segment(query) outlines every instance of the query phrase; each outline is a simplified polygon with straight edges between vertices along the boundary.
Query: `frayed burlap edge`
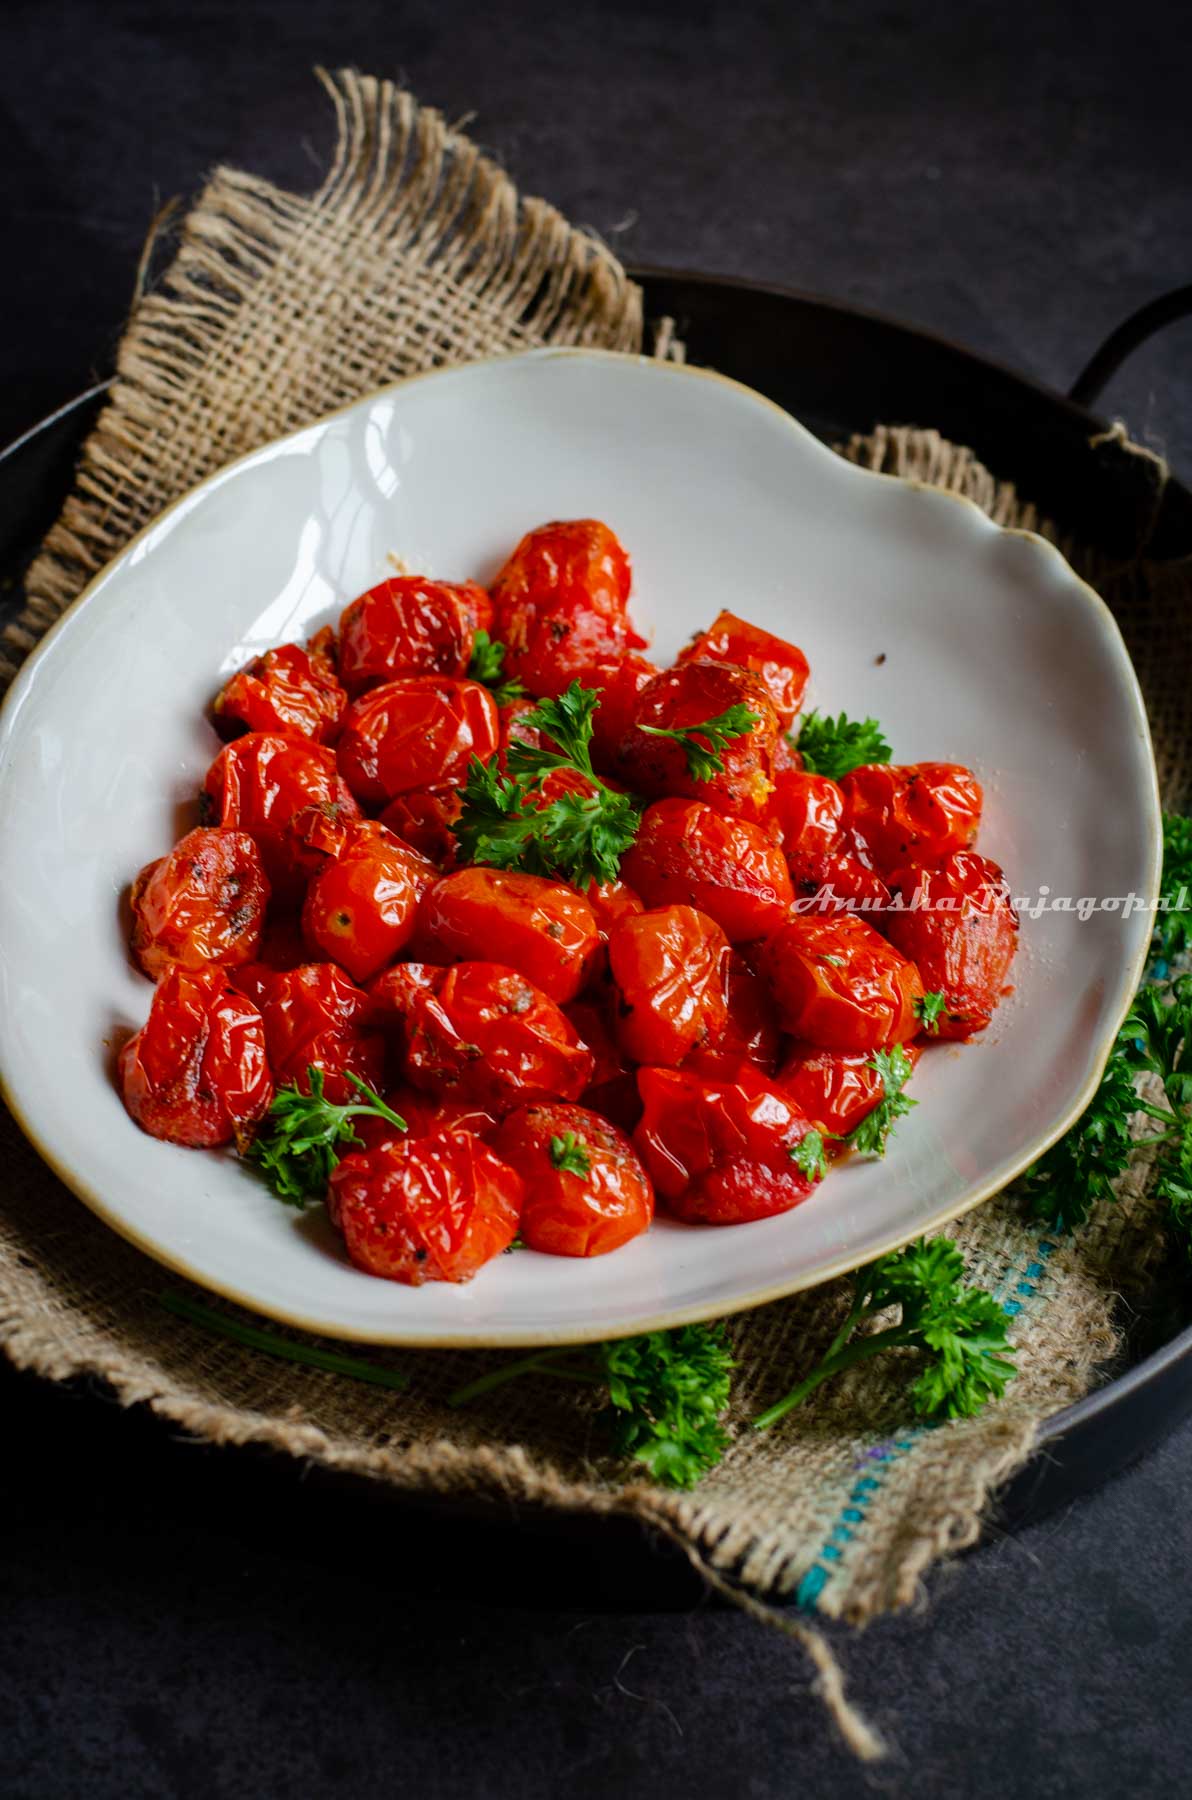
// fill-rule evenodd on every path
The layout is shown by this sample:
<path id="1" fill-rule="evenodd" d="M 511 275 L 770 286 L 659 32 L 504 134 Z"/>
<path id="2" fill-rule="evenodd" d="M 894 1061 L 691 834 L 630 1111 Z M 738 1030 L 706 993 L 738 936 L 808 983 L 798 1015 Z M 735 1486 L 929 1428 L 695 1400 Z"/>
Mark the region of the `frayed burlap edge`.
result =
<path id="1" fill-rule="evenodd" d="M 1123 1186 L 1123 1197 L 1075 1240 L 1040 1239 L 1012 1194 L 1001 1196 L 952 1228 L 973 1273 L 1014 1308 L 1020 1372 L 1004 1402 L 977 1419 L 930 1432 L 904 1425 L 904 1369 L 896 1357 L 840 1381 L 766 1438 L 748 1431 L 747 1418 L 805 1368 L 831 1336 L 845 1298 L 839 1283 L 732 1321 L 739 1362 L 730 1455 L 691 1496 L 632 1482 L 601 1458 L 584 1409 L 531 1383 L 465 1415 L 449 1413 L 442 1398 L 481 1363 L 456 1353 L 395 1356 L 414 1378 L 399 1397 L 249 1353 L 161 1313 L 153 1300 L 162 1274 L 107 1231 L 57 1184 L 7 1121 L 10 1189 L 0 1220 L 0 1338 L 14 1363 L 57 1379 L 88 1373 L 209 1442 L 263 1445 L 403 1488 L 495 1497 L 604 1515 L 629 1513 L 676 1539 L 716 1585 L 798 1598 L 826 1615 L 860 1622 L 911 1600 L 932 1561 L 976 1540 L 991 1493 L 1029 1454 L 1040 1420 L 1086 1392 L 1114 1348 L 1113 1303 L 1118 1270 L 1143 1271 L 1160 1241 L 1141 1161 Z M 0 644 L 3 681 L 97 570 L 160 509 L 226 461 L 385 382 L 431 366 L 552 342 L 638 350 L 642 337 L 641 297 L 607 251 L 540 202 L 520 200 L 507 176 L 437 117 L 386 83 L 344 73 L 326 81 L 339 117 L 338 150 L 328 178 L 312 197 L 296 197 L 232 170 L 216 173 L 183 226 L 176 258 L 157 289 L 140 300 L 121 348 L 113 395 L 85 449 L 75 489 L 31 572 L 25 611 Z M 886 426 L 843 447 L 850 459 L 967 495 L 1002 524 L 1036 530 L 1058 544 L 1116 605 L 1147 692 L 1168 799 L 1178 804 L 1186 789 L 1189 654 L 1177 625 L 1191 592 L 1187 569 L 1096 565 L 967 452 L 928 431 Z M 849 1711 L 821 1641 L 787 1620 L 812 1657 L 834 1716 L 858 1754 L 873 1754 L 877 1741 Z"/>

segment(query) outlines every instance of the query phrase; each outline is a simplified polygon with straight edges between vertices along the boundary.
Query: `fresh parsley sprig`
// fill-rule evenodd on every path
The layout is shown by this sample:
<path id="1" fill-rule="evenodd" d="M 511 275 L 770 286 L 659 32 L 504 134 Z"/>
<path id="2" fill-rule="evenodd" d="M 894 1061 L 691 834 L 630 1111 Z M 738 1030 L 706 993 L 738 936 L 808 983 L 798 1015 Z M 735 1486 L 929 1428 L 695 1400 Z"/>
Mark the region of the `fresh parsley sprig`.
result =
<path id="1" fill-rule="evenodd" d="M 883 1096 L 879 1102 L 853 1130 L 845 1135 L 845 1142 L 858 1153 L 878 1157 L 884 1156 L 889 1136 L 899 1118 L 910 1112 L 918 1103 L 903 1091 L 913 1071 L 913 1064 L 900 1044 L 887 1051 L 876 1051 L 868 1066 L 881 1076 Z"/>
<path id="2" fill-rule="evenodd" d="M 279 1089 L 247 1155 L 261 1170 L 278 1198 L 297 1207 L 324 1196 L 329 1179 L 346 1145 L 361 1145 L 352 1120 L 363 1115 L 383 1118 L 403 1132 L 407 1123 L 353 1072 L 345 1070 L 346 1079 L 363 1095 L 363 1101 L 339 1105 L 325 1099 L 323 1071 L 308 1067 L 309 1095 L 292 1083 Z"/>
<path id="3" fill-rule="evenodd" d="M 526 696 L 526 689 L 519 679 L 504 679 L 502 672 L 507 649 L 505 644 L 492 638 L 486 629 L 478 629 L 474 636 L 472 653 L 467 672 L 468 679 L 489 687 L 497 704 L 504 705 Z"/>
<path id="4" fill-rule="evenodd" d="M 827 1172 L 826 1152 L 824 1135 L 817 1128 L 811 1128 L 796 1144 L 789 1147 L 788 1155 L 792 1163 L 810 1180 L 814 1181 L 823 1178 Z"/>
<path id="5" fill-rule="evenodd" d="M 1007 1341 L 1007 1316 L 989 1292 L 965 1282 L 963 1256 L 950 1240 L 937 1238 L 920 1240 L 855 1272 L 853 1305 L 820 1363 L 785 1395 L 753 1419 L 755 1429 L 767 1429 L 794 1409 L 824 1382 L 860 1362 L 896 1348 L 918 1351 L 924 1363 L 909 1390 L 914 1415 L 926 1419 L 969 1417 L 1002 1393 L 1014 1373 L 1013 1348 Z M 895 1305 L 901 1310 L 898 1322 L 876 1332 L 863 1329 L 878 1315 Z"/>
<path id="6" fill-rule="evenodd" d="M 549 1157 L 552 1165 L 555 1169 L 576 1174 L 583 1177 L 591 1172 L 591 1156 L 574 1131 L 567 1131 L 561 1134 L 552 1136 L 549 1146 Z"/>
<path id="7" fill-rule="evenodd" d="M 608 787 L 594 772 L 591 759 L 592 718 L 601 695 L 575 681 L 559 698 L 543 700 L 525 716 L 524 723 L 550 739 L 550 747 L 515 741 L 507 748 L 508 774 L 502 774 L 496 756 L 484 762 L 473 756 L 461 794 L 463 809 L 453 828 L 465 861 L 538 874 L 558 874 L 575 886 L 616 880 L 622 857 L 636 838 L 642 816 L 632 797 Z M 585 778 L 586 791 L 567 791 L 542 804 L 541 783 L 555 770 L 572 770 Z"/>
<path id="8" fill-rule="evenodd" d="M 611 1435 L 613 1452 L 643 1466 L 654 1479 L 669 1487 L 690 1488 L 721 1459 L 729 1439 L 720 1418 L 729 1402 L 733 1358 L 722 1326 L 694 1325 L 567 1350 L 545 1350 L 503 1365 L 450 1395 L 449 1405 L 460 1407 L 525 1375 L 540 1375 L 607 1390 L 607 1404 L 602 1415 Z"/>
<path id="9" fill-rule="evenodd" d="M 928 991 L 914 1001 L 914 1012 L 921 1022 L 926 1033 L 934 1035 L 938 1034 L 940 1019 L 946 1009 L 946 998 L 943 991 Z"/>
<path id="10" fill-rule="evenodd" d="M 641 725 L 637 728 L 647 735 L 670 739 L 681 744 L 685 752 L 688 774 L 695 780 L 707 780 L 724 768 L 722 753 L 729 743 L 746 735 L 761 718 L 743 702 L 737 702 L 717 715 L 699 723 L 684 727 L 668 728 Z"/>
<path id="11" fill-rule="evenodd" d="M 836 719 L 813 710 L 804 716 L 797 739 L 792 740 L 802 759 L 805 770 L 838 780 L 858 766 L 890 762 L 892 750 L 876 720 L 869 718 L 854 722 L 842 711 Z"/>
<path id="12" fill-rule="evenodd" d="M 1165 814 L 1163 818 L 1163 847 L 1162 908 L 1157 914 L 1154 954 L 1167 961 L 1192 946 L 1192 817 L 1176 814 Z"/>

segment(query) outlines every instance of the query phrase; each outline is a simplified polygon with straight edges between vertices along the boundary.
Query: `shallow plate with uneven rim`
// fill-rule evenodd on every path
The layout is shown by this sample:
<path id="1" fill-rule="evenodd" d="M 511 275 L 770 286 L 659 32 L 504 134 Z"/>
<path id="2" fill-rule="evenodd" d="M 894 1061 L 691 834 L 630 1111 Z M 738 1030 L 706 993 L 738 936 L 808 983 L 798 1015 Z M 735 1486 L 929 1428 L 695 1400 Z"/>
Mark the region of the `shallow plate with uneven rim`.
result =
<path id="1" fill-rule="evenodd" d="M 1119 903 L 1158 889 L 1159 809 L 1145 714 L 1128 656 L 1109 611 L 1048 544 L 995 527 L 969 502 L 845 464 L 761 395 L 717 377 L 609 353 L 538 352 L 421 377 L 374 395 L 227 468 L 170 509 L 105 570 L 24 667 L 0 719 L 0 1077 L 24 1130 L 66 1182 L 112 1226 L 167 1266 L 265 1313 L 339 1337 L 392 1343 L 506 1345 L 578 1341 L 729 1313 L 824 1280 L 955 1216 L 1001 1187 L 1074 1119 L 1087 1101 L 1144 962 L 1151 919 Z M 956 759 L 976 768 L 988 794 L 980 847 L 1007 867 L 1015 894 L 1030 900 L 1011 996 L 982 1040 L 932 1051 L 915 1078 L 918 1107 L 900 1126 L 885 1162 L 842 1166 L 793 1214 L 723 1231 L 660 1220 L 647 1237 L 591 1263 L 520 1253 L 498 1259 L 467 1286 L 405 1289 L 352 1270 L 322 1218 L 281 1207 L 232 1156 L 160 1145 L 130 1125 L 112 1083 L 112 1042 L 145 1018 L 151 989 L 126 960 L 119 901 L 131 875 L 193 822 L 194 791 L 218 745 L 203 712 L 222 676 L 266 647 L 314 629 L 389 570 L 388 555 L 444 578 L 489 577 L 523 530 L 550 517 L 603 516 L 634 556 L 636 615 L 663 661 L 725 605 L 801 643 L 812 663 L 810 704 L 880 717 L 899 760 Z"/>

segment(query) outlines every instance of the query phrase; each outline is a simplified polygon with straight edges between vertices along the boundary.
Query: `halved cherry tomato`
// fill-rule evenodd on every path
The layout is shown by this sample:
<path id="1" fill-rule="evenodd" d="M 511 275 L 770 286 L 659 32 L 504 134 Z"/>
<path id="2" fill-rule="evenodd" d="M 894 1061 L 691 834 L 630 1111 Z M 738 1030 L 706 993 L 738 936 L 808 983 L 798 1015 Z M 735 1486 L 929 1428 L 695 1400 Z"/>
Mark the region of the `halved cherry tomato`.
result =
<path id="1" fill-rule="evenodd" d="M 892 943 L 918 964 L 926 989 L 945 993 L 945 1008 L 934 1036 L 960 1040 L 986 1028 L 1003 993 L 1007 975 L 1017 947 L 1018 919 L 1002 869 L 996 863 L 973 852 L 954 852 L 932 869 L 910 868 L 893 877 L 897 894 L 906 911 L 895 905 L 887 917 L 887 933 Z"/>
<path id="2" fill-rule="evenodd" d="M 628 624 L 627 605 L 631 583 L 630 561 L 613 532 L 598 520 L 549 522 L 524 536 L 491 586 L 495 634 L 506 646 L 503 674 L 522 681 L 533 695 L 557 695 L 589 664 L 643 644 Z"/>
<path id="3" fill-rule="evenodd" d="M 433 1280 L 463 1282 L 472 1278 L 480 1267 L 507 1248 L 516 1233 L 522 1196 L 522 1178 L 472 1134 L 448 1132 L 434 1137 L 388 1142 L 371 1152 L 355 1152 L 342 1159 L 331 1176 L 332 1212 L 343 1232 L 349 1256 L 357 1266 L 375 1275 L 414 1286 Z"/>
<path id="4" fill-rule="evenodd" d="M 428 959 L 444 962 L 477 960 L 498 951 L 505 963 L 528 977 L 545 995 L 561 1004 L 575 997 L 588 980 L 602 944 L 591 905 L 574 889 L 561 881 L 478 865 L 457 870 L 437 880 L 426 894 L 419 913 L 418 946 Z"/>
<path id="5" fill-rule="evenodd" d="M 884 1083 L 870 1052 L 829 1050 L 805 1044 L 795 1044 L 777 1073 L 776 1084 L 825 1135 L 842 1138 L 852 1131 L 884 1097 Z M 920 1054 L 920 1045 L 912 1043 L 903 1046 L 904 1053 L 914 1065 Z M 833 1153 L 830 1141 L 826 1147 L 829 1156 Z"/>
<path id="6" fill-rule="evenodd" d="M 420 901 L 437 877 L 435 866 L 377 822 L 369 820 L 352 824 L 341 851 L 310 881 L 302 914 L 303 933 L 312 951 L 338 963 L 356 981 L 362 984 L 393 960 L 413 935 Z"/>
<path id="7" fill-rule="evenodd" d="M 477 683 L 434 676 L 409 676 L 397 678 L 370 690 L 352 703 L 345 716 L 337 751 L 339 770 L 351 791 L 368 804 L 382 806 L 403 792 L 462 785 L 472 755 L 487 759 L 498 744 L 498 713 L 490 691 Z"/>
<path id="8" fill-rule="evenodd" d="M 646 810 L 636 841 L 621 863 L 624 876 L 651 908 L 682 903 L 696 908 L 717 921 L 732 942 L 763 937 L 782 922 L 794 897 L 787 867 L 780 849 L 760 827 L 723 814 L 702 802 L 671 798 L 658 801 Z"/>
<path id="9" fill-rule="evenodd" d="M 794 1036 L 826 1048 L 869 1051 L 912 1039 L 920 1029 L 914 1003 L 924 992 L 918 969 L 858 916 L 846 913 L 834 918 L 794 914 L 765 944 L 761 960 L 762 974 L 769 980 L 783 1027 Z"/>
<path id="10" fill-rule="evenodd" d="M 273 1093 L 262 1018 L 255 1005 L 230 987 L 225 973 L 217 968 L 192 969 L 176 966 L 167 970 L 154 992 L 147 1022 L 119 1052 L 118 1071 L 123 1102 L 131 1117 L 149 1135 L 188 1147 L 216 1146 L 232 1142 L 246 1146 L 252 1128 L 270 1107 Z"/>
<path id="11" fill-rule="evenodd" d="M 229 744 L 216 758 L 206 775 L 203 792 L 212 823 L 250 833 L 256 840 L 276 900 L 293 900 L 303 891 L 305 876 L 300 850 L 289 829 L 293 817 L 313 804 L 326 806 L 351 819 L 359 816 L 359 806 L 337 774 L 335 752 L 325 746 L 272 734 L 250 733 Z"/>
<path id="12" fill-rule="evenodd" d="M 506 966 L 485 962 L 463 962 L 450 967 L 436 991 L 422 990 L 414 995 L 407 1018 L 406 1075 L 413 1085 L 438 1097 L 475 1103 L 500 1117 L 520 1104 L 550 1098 L 577 1099 L 590 1082 L 594 1060 L 559 1007 L 518 972 Z"/>
<path id="13" fill-rule="evenodd" d="M 458 841 L 451 828 L 462 812 L 462 799 L 456 788 L 412 790 L 396 796 L 380 815 L 380 822 L 440 868 L 448 869 L 454 866 L 458 856 Z"/>
<path id="14" fill-rule="evenodd" d="M 232 738 L 245 731 L 324 741 L 333 740 L 348 698 L 336 674 L 335 663 L 326 646 L 316 640 L 306 647 L 291 643 L 268 651 L 232 676 L 213 702 L 214 721 L 221 737 Z"/>
<path id="15" fill-rule="evenodd" d="M 771 788 L 774 745 L 779 735 L 777 715 L 765 687 L 757 676 L 726 664 L 691 661 L 661 672 L 641 689 L 619 749 L 619 762 L 631 786 L 652 796 L 677 795 L 702 800 L 722 811 L 760 817 Z M 642 728 L 673 730 L 692 727 L 720 715 L 739 702 L 747 706 L 755 719 L 747 731 L 727 743 L 719 754 L 724 767 L 704 780 L 689 773 L 686 745 L 668 736 L 654 736 Z M 706 749 L 706 739 L 696 740 Z"/>
<path id="16" fill-rule="evenodd" d="M 263 999 L 262 1010 L 270 1063 L 279 1085 L 294 1083 L 302 1093 L 309 1092 L 308 1067 L 322 1071 L 326 1097 L 339 1105 L 358 1097 L 358 1091 L 345 1077 L 348 1070 L 376 1090 L 384 1081 L 385 1041 L 373 1025 L 371 999 L 333 963 L 313 963 L 282 973 L 270 986 Z"/>
<path id="17" fill-rule="evenodd" d="M 365 689 L 398 676 L 433 674 L 459 678 L 467 674 L 476 630 L 491 621 L 491 606 L 487 594 L 474 583 L 452 584 L 417 575 L 387 579 L 353 601 L 342 614 L 339 630 L 339 678 L 354 697 Z"/>
<path id="18" fill-rule="evenodd" d="M 653 1215 L 653 1189 L 629 1139 L 605 1118 L 580 1106 L 548 1102 L 520 1107 L 505 1119 L 493 1142 L 494 1152 L 518 1171 L 526 1188 L 520 1221 L 520 1233 L 530 1248 L 555 1255 L 589 1257 L 609 1253 L 649 1228 Z"/>
<path id="19" fill-rule="evenodd" d="M 845 774 L 840 784 L 846 800 L 845 824 L 870 857 L 880 875 L 911 862 L 924 866 L 935 864 L 954 851 L 968 849 L 976 839 L 983 803 L 982 788 L 970 770 L 952 763 L 922 763 L 908 766 L 868 765 Z"/>
<path id="20" fill-rule="evenodd" d="M 708 1042 L 693 1049 L 681 1066 L 720 1079 L 747 1063 L 766 1073 L 773 1072 L 778 1056 L 780 1033 L 768 986 L 737 950 L 730 950 L 722 965 L 722 977 L 726 1006 L 726 1018 L 720 1032 Z"/>
<path id="21" fill-rule="evenodd" d="M 677 1066 L 696 1046 L 713 1041 L 723 1029 L 727 1013 L 722 967 L 729 943 L 717 922 L 688 905 L 646 911 L 622 920 L 610 934 L 608 949 L 611 972 L 620 994 L 616 1034 L 621 1047 L 637 1062 Z"/>
<path id="22" fill-rule="evenodd" d="M 645 1111 L 633 1139 L 659 1196 L 670 1212 L 683 1219 L 714 1224 L 731 1224 L 766 1218 L 789 1210 L 811 1194 L 815 1181 L 793 1160 L 812 1123 L 779 1088 L 742 1072 L 740 1079 L 717 1082 L 683 1070 L 644 1068 L 637 1074 Z"/>
<path id="23" fill-rule="evenodd" d="M 254 960 L 259 953 L 270 889 L 255 841 L 247 833 L 199 827 L 186 835 L 166 856 L 144 867 L 133 883 L 130 903 L 133 916 L 132 949 L 144 972 L 155 980 L 173 964 L 197 969 L 213 962 L 231 966 Z"/>
<path id="24" fill-rule="evenodd" d="M 702 660 L 727 663 L 752 671 L 764 683 L 783 729 L 789 728 L 800 708 L 809 675 L 809 664 L 803 652 L 794 645 L 724 609 L 707 630 L 698 635 L 680 654 L 679 661 Z"/>

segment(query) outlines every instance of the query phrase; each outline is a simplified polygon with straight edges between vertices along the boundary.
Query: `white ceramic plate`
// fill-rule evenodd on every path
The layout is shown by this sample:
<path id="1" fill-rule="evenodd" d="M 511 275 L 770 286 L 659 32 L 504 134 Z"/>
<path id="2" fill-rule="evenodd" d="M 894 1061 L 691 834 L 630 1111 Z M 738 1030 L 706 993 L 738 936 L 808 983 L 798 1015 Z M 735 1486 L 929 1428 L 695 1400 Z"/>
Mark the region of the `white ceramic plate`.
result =
<path id="1" fill-rule="evenodd" d="M 956 759 L 976 769 L 988 793 L 980 847 L 1006 867 L 1016 896 L 1097 897 L 1157 892 L 1159 840 L 1156 788 L 1145 714 L 1127 655 L 1109 611 L 1042 540 L 995 528 L 971 503 L 846 465 L 764 397 L 724 380 L 642 360 L 584 351 L 535 353 L 426 376 L 384 391 L 230 466 L 173 507 L 102 574 L 21 671 L 0 723 L 0 1072 L 11 1106 L 44 1156 L 92 1209 L 159 1261 L 262 1312 L 344 1338 L 429 1344 L 573 1342 L 732 1312 L 822 1280 L 943 1223 L 1003 1185 L 1080 1113 L 1140 974 L 1151 926 L 1145 914 L 1050 912 L 1024 918 L 1015 992 L 982 1040 L 930 1054 L 913 1084 L 920 1105 L 899 1128 L 885 1162 L 845 1165 L 791 1215 L 719 1231 L 660 1220 L 646 1238 L 590 1263 L 523 1252 L 498 1259 L 467 1286 L 408 1289 L 355 1272 L 320 1215 L 296 1216 L 229 1155 L 181 1150 L 145 1137 L 126 1117 L 112 1081 L 112 1033 L 143 1022 L 152 990 L 126 959 L 119 900 L 132 874 L 191 824 L 194 793 L 218 745 L 203 711 L 224 675 L 265 648 L 314 630 L 388 572 L 387 552 L 443 578 L 490 577 L 524 530 L 552 517 L 599 515 L 615 528 L 634 558 L 636 616 L 663 661 L 726 605 L 800 643 L 812 662 L 811 704 L 881 719 L 899 760 Z"/>

